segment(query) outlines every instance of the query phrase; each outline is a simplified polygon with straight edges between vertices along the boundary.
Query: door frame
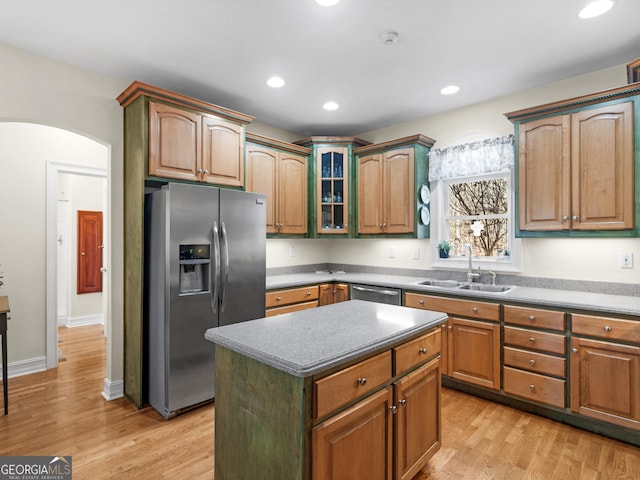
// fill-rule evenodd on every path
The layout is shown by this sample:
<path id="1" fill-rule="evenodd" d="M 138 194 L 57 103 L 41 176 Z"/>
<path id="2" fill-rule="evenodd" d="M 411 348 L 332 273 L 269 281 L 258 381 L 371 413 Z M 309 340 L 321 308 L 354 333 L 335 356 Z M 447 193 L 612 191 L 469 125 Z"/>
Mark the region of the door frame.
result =
<path id="1" fill-rule="evenodd" d="M 46 171 L 46 211 L 45 232 L 46 254 L 46 298 L 45 302 L 46 322 L 46 368 L 49 369 L 58 367 L 57 300 L 56 290 L 57 268 L 57 210 L 58 174 L 63 173 L 85 176 L 103 178 L 107 181 L 107 192 L 110 188 L 107 169 L 68 164 L 48 160 Z M 104 263 L 107 273 L 111 270 L 110 244 L 111 240 L 111 212 L 107 203 L 105 228 L 108 245 L 104 253 Z M 109 317 L 105 314 L 105 336 L 109 339 Z M 103 295 L 110 295 L 108 282 L 103 282 Z M 103 300 L 103 311 L 106 304 Z"/>

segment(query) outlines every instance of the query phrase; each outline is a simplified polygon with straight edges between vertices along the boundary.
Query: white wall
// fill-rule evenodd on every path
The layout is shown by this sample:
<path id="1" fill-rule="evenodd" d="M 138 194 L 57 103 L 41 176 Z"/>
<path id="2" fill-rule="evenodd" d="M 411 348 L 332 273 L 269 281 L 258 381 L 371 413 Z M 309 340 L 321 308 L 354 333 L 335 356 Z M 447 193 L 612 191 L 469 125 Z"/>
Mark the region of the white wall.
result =
<path id="1" fill-rule="evenodd" d="M 513 126 L 503 114 L 508 112 L 617 87 L 627 83 L 625 64 L 499 98 L 468 107 L 370 132 L 358 136 L 371 142 L 376 143 L 421 133 L 436 140 L 435 149 L 461 143 L 513 133 Z M 522 275 L 540 277 L 635 283 L 640 283 L 640 239 L 636 238 L 616 239 L 523 239 Z M 332 244 L 318 243 L 319 249 L 324 252 L 329 262 L 374 266 L 425 269 L 429 268 L 429 240 L 384 239 L 376 240 L 334 240 L 326 240 Z M 268 267 L 314 263 L 319 254 L 304 246 L 306 240 L 277 240 L 296 246 L 297 254 L 295 259 L 269 255 L 272 251 L 287 252 L 287 248 L 271 248 L 273 240 L 268 240 Z M 634 256 L 634 269 L 620 269 L 618 259 L 620 252 L 631 252 Z M 420 247 L 421 259 L 416 261 L 411 258 L 415 247 Z M 389 247 L 394 247 L 395 259 L 388 258 Z M 464 86 L 459 95 L 464 95 Z"/>
<path id="2" fill-rule="evenodd" d="M 3 231 L 0 247 L 0 261 L 7 281 L 2 294 L 9 294 L 11 310 L 9 361 L 16 363 L 42 357 L 45 353 L 45 301 L 44 220 L 45 204 L 44 161 L 51 158 L 68 162 L 71 157 L 86 166 L 86 157 L 75 157 L 73 149 L 62 148 L 57 136 L 49 139 L 42 129 L 16 143 L 13 133 L 18 134 L 14 127 L 2 122 L 23 122 L 52 126 L 82 135 L 100 143 L 107 153 L 110 190 L 108 194 L 110 217 L 104 222 L 110 224 L 113 238 L 108 256 L 111 260 L 108 279 L 115 288 L 109 288 L 107 320 L 111 327 L 107 348 L 107 381 L 116 382 L 123 378 L 123 230 L 123 112 L 115 98 L 129 85 L 130 80 L 119 80 L 99 75 L 4 45 L 0 45 L 0 63 L 3 73 L 0 77 L 0 124 L 2 131 L 0 142 L 0 221 Z M 25 253 L 21 241 L 29 242 L 27 263 L 15 263 L 19 253 Z"/>

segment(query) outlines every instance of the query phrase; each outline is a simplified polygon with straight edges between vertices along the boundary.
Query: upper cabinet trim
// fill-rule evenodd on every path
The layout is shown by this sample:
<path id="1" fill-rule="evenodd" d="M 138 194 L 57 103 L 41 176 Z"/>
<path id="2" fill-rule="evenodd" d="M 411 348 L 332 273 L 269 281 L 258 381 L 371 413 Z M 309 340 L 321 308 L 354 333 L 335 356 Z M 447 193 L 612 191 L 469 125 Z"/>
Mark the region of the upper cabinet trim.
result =
<path id="1" fill-rule="evenodd" d="M 253 143 L 265 146 L 287 151 L 305 156 L 311 156 L 311 149 L 309 148 L 268 137 L 250 132 L 246 132 L 246 142 Z"/>
<path id="2" fill-rule="evenodd" d="M 436 141 L 421 134 L 405 137 L 398 139 L 380 143 L 359 147 L 353 150 L 355 155 L 359 156 L 385 150 L 409 146 L 422 145 L 430 149 L 434 145 Z"/>
<path id="3" fill-rule="evenodd" d="M 512 122 L 515 123 L 519 121 L 544 115 L 553 114 L 607 101 L 633 96 L 640 94 L 640 83 L 631 84 L 620 87 L 569 99 L 528 108 L 503 114 Z"/>
<path id="4" fill-rule="evenodd" d="M 173 104 L 197 110 L 201 113 L 206 113 L 221 117 L 231 121 L 245 125 L 253 121 L 255 117 L 200 100 L 184 95 L 157 87 L 138 81 L 134 81 L 128 88 L 117 97 L 117 100 L 123 108 L 134 102 L 139 96 L 144 96 L 155 99 L 169 102 Z"/>

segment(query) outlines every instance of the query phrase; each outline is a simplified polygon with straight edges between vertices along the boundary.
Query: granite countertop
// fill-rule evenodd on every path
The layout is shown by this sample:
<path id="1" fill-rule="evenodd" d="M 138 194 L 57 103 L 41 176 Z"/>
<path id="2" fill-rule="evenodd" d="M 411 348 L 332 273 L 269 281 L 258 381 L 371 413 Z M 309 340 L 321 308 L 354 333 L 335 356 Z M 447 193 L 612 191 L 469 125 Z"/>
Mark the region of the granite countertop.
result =
<path id="1" fill-rule="evenodd" d="M 447 315 L 443 313 L 357 300 L 353 300 L 311 309 L 209 329 L 204 335 L 207 340 L 301 378 L 311 376 L 371 353 L 383 350 L 388 347 L 427 330 L 446 321 Z"/>
<path id="2" fill-rule="evenodd" d="M 348 273 L 324 272 L 322 273 L 304 273 L 273 275 L 267 276 L 266 283 L 267 290 L 292 287 L 327 282 L 340 282 L 365 284 L 375 286 L 390 287 L 419 292 L 460 297 L 467 297 L 503 303 L 518 302 L 565 309 L 575 309 L 614 314 L 640 316 L 640 297 L 548 288 L 517 286 L 506 292 L 502 293 L 482 292 L 421 285 L 419 283 L 428 277 L 405 276 L 363 273 Z"/>

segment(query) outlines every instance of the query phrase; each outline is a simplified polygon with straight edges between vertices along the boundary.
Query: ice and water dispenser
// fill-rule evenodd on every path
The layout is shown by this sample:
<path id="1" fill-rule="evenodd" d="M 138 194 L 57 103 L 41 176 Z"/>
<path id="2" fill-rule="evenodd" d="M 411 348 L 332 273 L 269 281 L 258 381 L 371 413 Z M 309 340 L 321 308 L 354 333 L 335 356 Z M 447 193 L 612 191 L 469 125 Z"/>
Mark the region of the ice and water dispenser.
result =
<path id="1" fill-rule="evenodd" d="M 210 244 L 204 244 L 196 245 L 189 244 L 185 245 L 180 245 L 179 260 L 180 271 L 179 280 L 179 295 L 186 295 L 202 293 L 206 293 L 210 291 L 210 267 Z"/>

